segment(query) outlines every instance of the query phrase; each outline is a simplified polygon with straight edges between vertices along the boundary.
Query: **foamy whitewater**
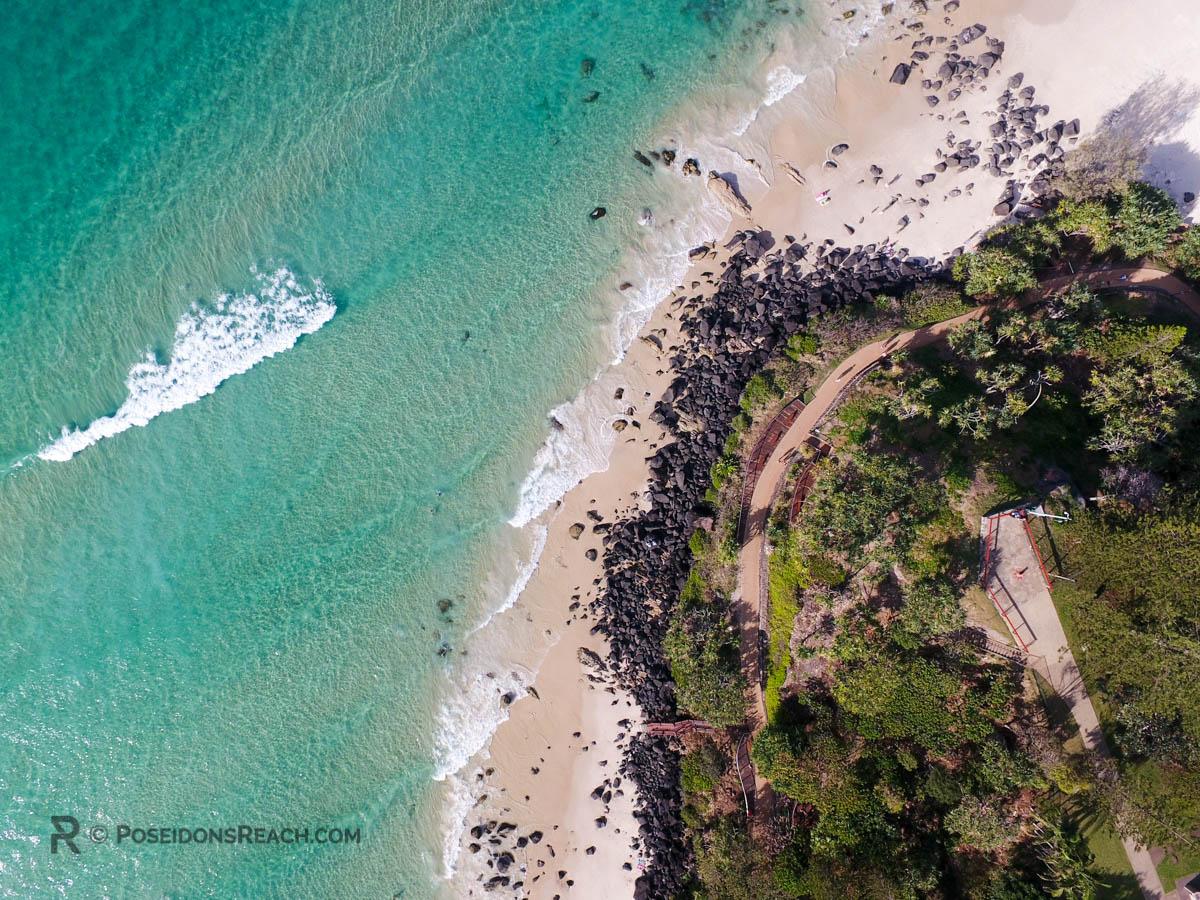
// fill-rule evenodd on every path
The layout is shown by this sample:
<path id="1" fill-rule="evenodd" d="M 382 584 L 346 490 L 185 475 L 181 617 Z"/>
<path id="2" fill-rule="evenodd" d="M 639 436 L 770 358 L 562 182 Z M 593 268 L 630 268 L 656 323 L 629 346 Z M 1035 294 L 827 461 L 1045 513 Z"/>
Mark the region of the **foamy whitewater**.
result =
<path id="1" fill-rule="evenodd" d="M 83 429 L 71 431 L 64 426 L 62 436 L 38 452 L 40 459 L 66 462 L 77 453 L 103 439 L 146 424 L 163 413 L 182 408 L 211 393 L 228 378 L 246 372 L 264 359 L 291 348 L 301 336 L 317 331 L 336 314 L 336 306 L 318 279 L 304 287 L 287 267 L 280 267 L 269 275 L 255 272 L 258 292 L 219 296 L 209 305 L 194 304 L 176 325 L 169 363 L 160 363 L 152 351 L 130 369 L 126 382 L 128 396 L 114 415 L 97 419 Z"/>

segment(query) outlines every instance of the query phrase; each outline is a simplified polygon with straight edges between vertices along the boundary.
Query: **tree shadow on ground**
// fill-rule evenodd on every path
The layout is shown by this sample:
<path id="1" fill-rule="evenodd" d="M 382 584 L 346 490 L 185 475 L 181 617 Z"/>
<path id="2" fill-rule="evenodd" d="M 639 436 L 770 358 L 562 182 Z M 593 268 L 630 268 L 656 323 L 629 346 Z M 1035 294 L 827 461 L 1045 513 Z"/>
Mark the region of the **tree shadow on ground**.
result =
<path id="1" fill-rule="evenodd" d="M 1195 199 L 1185 203 L 1183 195 L 1200 193 L 1200 155 L 1181 137 L 1181 133 L 1194 117 L 1200 104 L 1200 89 L 1182 80 L 1159 75 L 1144 82 L 1121 103 L 1105 114 L 1095 131 L 1095 138 L 1113 137 L 1124 138 L 1148 149 L 1143 172 L 1151 183 L 1168 191 L 1175 200 L 1183 206 L 1185 215 L 1191 214 Z"/>

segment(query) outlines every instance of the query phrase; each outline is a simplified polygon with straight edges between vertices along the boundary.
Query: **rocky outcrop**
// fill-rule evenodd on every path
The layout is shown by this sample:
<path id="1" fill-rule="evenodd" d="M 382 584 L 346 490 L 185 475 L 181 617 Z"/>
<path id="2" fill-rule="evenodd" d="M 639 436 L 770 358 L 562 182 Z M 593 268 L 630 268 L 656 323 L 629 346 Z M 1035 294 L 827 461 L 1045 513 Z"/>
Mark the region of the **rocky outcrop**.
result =
<path id="1" fill-rule="evenodd" d="M 927 260 L 889 253 L 873 245 L 845 248 L 787 240 L 781 246 L 766 232 L 739 231 L 732 240 L 733 253 L 715 281 L 713 296 L 685 297 L 680 310 L 683 342 L 670 362 L 678 374 L 649 416 L 675 437 L 651 458 L 651 509 L 615 523 L 603 537 L 606 587 L 590 607 L 610 647 L 608 667 L 618 683 L 633 694 L 651 722 L 676 719 L 674 687 L 662 648 L 670 613 L 686 579 L 691 556 L 686 543 L 693 529 L 712 525 L 704 498 L 711 466 L 719 455 L 746 381 L 766 363 L 777 348 L 815 316 L 858 302 L 870 302 L 877 292 L 895 293 L 938 272 Z M 662 739 L 642 734 L 631 739 L 619 772 L 638 786 L 640 842 L 653 863 L 637 881 L 637 897 L 667 897 L 678 893 L 688 867 L 690 851 L 683 841 L 676 752 Z"/>
<path id="2" fill-rule="evenodd" d="M 707 185 L 709 189 L 718 199 L 735 217 L 748 218 L 751 214 L 751 206 L 740 194 L 731 182 L 725 177 L 714 171 L 710 171 L 707 180 Z"/>

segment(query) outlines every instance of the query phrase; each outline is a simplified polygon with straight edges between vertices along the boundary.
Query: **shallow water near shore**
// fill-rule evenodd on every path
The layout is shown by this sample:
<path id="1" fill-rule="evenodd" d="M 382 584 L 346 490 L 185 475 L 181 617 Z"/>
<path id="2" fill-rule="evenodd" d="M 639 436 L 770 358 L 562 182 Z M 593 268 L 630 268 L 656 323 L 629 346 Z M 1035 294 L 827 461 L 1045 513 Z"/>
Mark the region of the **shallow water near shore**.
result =
<path id="1" fill-rule="evenodd" d="M 538 532 L 520 529 L 576 478 L 561 445 L 541 454 L 549 410 L 569 401 L 621 347 L 670 277 L 651 278 L 657 255 L 687 252 L 685 231 L 721 225 L 677 176 L 633 161 L 690 98 L 747 79 L 800 7 L 755 0 L 661 5 L 626 2 L 211 4 L 170 10 L 138 0 L 77 7 L 47 2 L 16 12 L 0 39 L 0 107 L 9 112 L 0 157 L 10 188 L 0 194 L 0 801 L 0 888 L 15 895 L 430 896 L 443 872 L 442 776 L 478 747 L 493 712 L 460 701 L 461 671 L 487 649 L 467 640 L 512 593 L 537 550 Z M 341 826 L 361 831 L 360 844 L 189 848 L 84 845 L 81 855 L 48 853 L 51 815 L 107 827 Z M 630 270 L 638 273 L 634 291 L 614 290 Z M 637 225 L 645 206 L 661 228 Z M 526 478 L 542 461 L 548 483 Z"/>

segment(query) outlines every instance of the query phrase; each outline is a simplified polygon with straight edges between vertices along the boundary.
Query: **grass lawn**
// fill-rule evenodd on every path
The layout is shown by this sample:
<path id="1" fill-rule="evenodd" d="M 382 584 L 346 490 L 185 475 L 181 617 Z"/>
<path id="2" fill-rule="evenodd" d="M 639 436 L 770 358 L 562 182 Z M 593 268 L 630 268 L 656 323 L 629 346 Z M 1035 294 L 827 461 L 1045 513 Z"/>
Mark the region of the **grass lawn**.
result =
<path id="1" fill-rule="evenodd" d="M 1010 644 L 1012 644 L 1010 631 L 992 602 L 987 596 L 982 587 L 977 584 L 972 584 L 965 592 L 961 601 L 969 623 L 988 628 L 997 633 Z"/>
<path id="2" fill-rule="evenodd" d="M 786 679 L 791 662 L 790 642 L 795 619 L 800 609 L 800 593 L 808 584 L 808 571 L 794 548 L 786 545 L 774 548 L 768 562 L 769 626 L 769 643 L 767 655 L 767 678 L 764 693 L 764 700 L 769 721 L 773 718 L 780 701 L 780 692 Z"/>
<path id="3" fill-rule="evenodd" d="M 1068 799 L 1064 804 L 1064 811 L 1070 823 L 1083 835 L 1094 858 L 1091 870 L 1100 883 L 1096 900 L 1138 900 L 1141 894 L 1123 846 L 1109 819 L 1097 811 Z M 1084 752 L 1082 739 L 1068 705 L 1041 675 L 1031 670 L 1031 674 L 1045 705 L 1047 714 L 1055 734 L 1063 741 L 1064 750 L 1069 756 Z"/>
<path id="4" fill-rule="evenodd" d="M 1174 882 L 1179 878 L 1200 872 L 1200 849 L 1189 854 L 1183 855 L 1178 862 L 1173 861 L 1168 855 L 1157 867 L 1158 872 L 1165 889 L 1169 891 L 1174 888 Z"/>
<path id="5" fill-rule="evenodd" d="M 1101 884 L 1097 891 L 1097 900 L 1138 900 L 1142 896 L 1121 841 L 1107 818 L 1097 818 L 1087 823 L 1082 832 L 1094 857 L 1091 870 Z"/>

